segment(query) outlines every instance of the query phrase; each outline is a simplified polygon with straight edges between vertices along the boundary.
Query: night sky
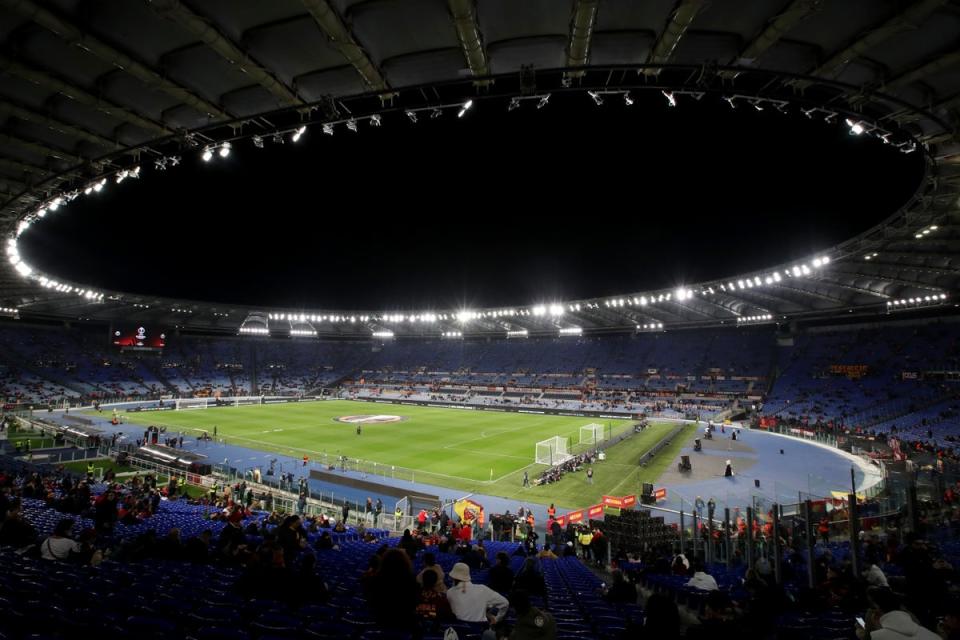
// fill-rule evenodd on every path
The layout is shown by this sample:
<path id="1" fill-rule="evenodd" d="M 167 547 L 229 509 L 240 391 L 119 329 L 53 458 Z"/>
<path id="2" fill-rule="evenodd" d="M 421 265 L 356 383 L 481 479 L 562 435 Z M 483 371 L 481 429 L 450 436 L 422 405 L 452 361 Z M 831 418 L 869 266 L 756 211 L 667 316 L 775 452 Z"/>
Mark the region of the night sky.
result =
<path id="1" fill-rule="evenodd" d="M 535 110 L 535 100 L 508 114 L 505 102 L 481 101 L 460 121 L 452 112 L 435 121 L 422 114 L 416 126 L 400 114 L 387 114 L 379 130 L 362 123 L 357 135 L 341 128 L 333 138 L 312 127 L 300 142 L 255 149 L 249 141 L 238 142 L 231 157 L 203 164 L 195 153 L 185 153 L 182 165 L 160 174 L 147 160 L 140 180 L 109 185 L 101 194 L 79 199 L 32 228 L 20 241 L 26 261 L 54 276 L 103 288 L 201 300 L 287 307 L 387 310 L 504 306 L 634 292 L 722 277 L 811 255 L 864 230 L 891 214 L 913 194 L 923 169 L 920 153 L 905 155 L 873 138 L 848 135 L 848 127 L 744 106 L 732 111 L 719 97 L 679 98 L 679 106 L 670 110 L 660 94 L 637 98 L 632 108 L 613 95 L 601 109 L 583 94 L 552 98 L 547 109 Z"/>

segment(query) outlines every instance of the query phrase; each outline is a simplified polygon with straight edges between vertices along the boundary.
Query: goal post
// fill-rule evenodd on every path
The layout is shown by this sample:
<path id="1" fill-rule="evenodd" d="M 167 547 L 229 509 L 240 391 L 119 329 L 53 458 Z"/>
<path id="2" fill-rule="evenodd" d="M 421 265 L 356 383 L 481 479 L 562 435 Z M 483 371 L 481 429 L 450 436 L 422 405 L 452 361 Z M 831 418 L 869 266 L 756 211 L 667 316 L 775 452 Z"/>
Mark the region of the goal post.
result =
<path id="1" fill-rule="evenodd" d="M 175 406 L 175 410 L 180 411 L 180 410 L 203 409 L 207 409 L 209 398 L 182 398 L 176 400 Z"/>
<path id="2" fill-rule="evenodd" d="M 189 398 L 176 399 L 175 410 L 205 409 L 209 407 L 221 407 L 255 405 L 261 405 L 265 403 L 264 396 L 255 396 L 217 397 Z M 267 397 L 266 402 L 288 402 L 288 397 Z"/>
<path id="3" fill-rule="evenodd" d="M 604 425 L 596 423 L 591 423 L 580 427 L 579 436 L 579 444 L 584 445 L 595 445 L 604 440 L 608 439 L 608 430 Z"/>
<path id="4" fill-rule="evenodd" d="M 550 438 L 536 443 L 535 460 L 536 464 L 544 464 L 552 466 L 562 463 L 572 457 L 568 448 L 568 438 L 559 436 L 555 436 Z"/>

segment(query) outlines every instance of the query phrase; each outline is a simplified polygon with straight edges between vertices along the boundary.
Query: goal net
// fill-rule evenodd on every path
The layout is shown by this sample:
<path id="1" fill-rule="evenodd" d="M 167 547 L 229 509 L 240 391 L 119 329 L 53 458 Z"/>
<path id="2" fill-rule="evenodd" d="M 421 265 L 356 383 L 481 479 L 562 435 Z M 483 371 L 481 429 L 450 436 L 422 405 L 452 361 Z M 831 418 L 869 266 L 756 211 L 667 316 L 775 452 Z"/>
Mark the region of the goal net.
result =
<path id="1" fill-rule="evenodd" d="M 175 409 L 176 410 L 206 409 L 211 399 L 207 398 L 185 398 L 176 400 Z"/>
<path id="2" fill-rule="evenodd" d="M 250 405 L 259 405 L 263 404 L 265 400 L 263 396 L 237 396 L 239 397 L 201 398 L 183 398 L 176 400 L 175 410 L 205 409 L 209 407 L 237 406 Z M 267 398 L 266 401 L 285 402 L 290 400 L 284 396 L 279 398 Z"/>
<path id="3" fill-rule="evenodd" d="M 536 443 L 535 462 L 539 464 L 544 464 L 552 466 L 562 463 L 572 457 L 568 450 L 568 438 L 559 436 L 555 436 L 551 438 Z"/>
<path id="4" fill-rule="evenodd" d="M 595 445 L 606 439 L 606 429 L 604 425 L 594 423 L 580 426 L 579 437 L 579 444 L 586 445 Z"/>

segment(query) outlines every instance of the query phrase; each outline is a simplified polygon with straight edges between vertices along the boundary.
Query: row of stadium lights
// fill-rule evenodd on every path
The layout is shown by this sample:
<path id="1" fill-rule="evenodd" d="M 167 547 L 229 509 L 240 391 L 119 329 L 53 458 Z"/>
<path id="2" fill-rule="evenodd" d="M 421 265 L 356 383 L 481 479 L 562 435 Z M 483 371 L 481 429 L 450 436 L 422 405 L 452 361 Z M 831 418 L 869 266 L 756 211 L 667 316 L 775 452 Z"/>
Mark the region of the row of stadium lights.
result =
<path id="1" fill-rule="evenodd" d="M 7 256 L 17 272 L 24 277 L 31 277 L 33 270 L 19 255 L 15 241 L 32 223 L 77 197 L 80 192 L 75 190 L 53 198 L 38 208 L 35 213 L 20 222 L 15 236 L 8 240 Z M 455 315 L 461 323 L 481 318 L 529 315 L 559 317 L 565 313 L 561 304 L 539 305 L 529 309 L 484 312 L 462 311 Z M 770 285 L 781 281 L 783 277 L 800 277 L 810 273 L 810 267 L 804 264 L 783 272 L 782 276 L 776 271 L 764 278 L 756 277 L 718 285 L 722 291 L 751 288 L 765 284 Z M 442 117 L 444 109 L 453 107 L 460 119 L 473 107 L 473 100 L 468 100 L 462 103 L 405 110 L 405 115 L 415 124 L 418 120 L 418 115 L 426 111 L 432 119 Z M 740 95 L 724 96 L 731 108 L 736 108 L 739 101 L 745 101 L 759 111 L 769 106 L 785 114 L 788 102 Z M 324 135 L 333 135 L 335 126 L 342 123 L 349 131 L 358 132 L 358 120 L 367 120 L 370 126 L 380 127 L 383 119 L 378 113 L 363 118 L 351 117 L 345 120 L 321 124 Z M 846 119 L 851 135 L 874 134 L 889 145 L 891 133 L 866 122 Z M 76 292 L 82 297 L 98 301 L 104 298 L 103 293 L 62 284 L 46 278 L 39 278 L 42 286 L 68 293 Z M 432 322 L 451 319 L 449 314 L 419 314 L 408 316 L 396 314 L 379 317 L 379 321 L 398 322 Z M 209 162 L 216 156 L 227 158 L 233 149 L 230 140 L 217 144 L 205 146 L 201 154 L 202 160 Z M 587 91 L 597 106 L 602 106 L 607 95 L 621 95 L 628 106 L 634 103 L 629 91 Z M 689 96 L 696 100 L 703 99 L 704 92 L 663 91 L 668 107 L 677 107 L 677 96 Z M 509 112 L 519 107 L 521 100 L 538 99 L 538 110 L 549 104 L 550 94 L 511 98 L 508 108 Z M 642 306 L 656 302 L 669 301 L 675 296 L 669 292 L 656 295 L 633 297 L 633 304 Z M 288 134 L 293 142 L 299 141 L 308 130 L 305 124 L 294 129 L 273 134 L 274 142 L 283 142 L 283 135 Z M 141 173 L 140 165 L 112 173 L 117 184 L 129 178 L 138 179 Z M 162 170 L 181 164 L 181 156 L 171 155 L 154 160 L 155 169 Z M 818 108 L 800 110 L 806 117 L 812 118 L 819 113 L 828 124 L 837 117 L 838 113 Z M 84 195 L 101 192 L 107 183 L 107 176 L 89 183 L 83 190 Z M 680 287 L 675 294 L 678 301 L 693 298 L 693 291 Z M 336 322 L 357 322 L 357 316 L 320 316 Z M 906 154 L 916 149 L 916 143 L 910 142 L 894 145 Z M 629 305 L 629 299 L 605 300 L 605 307 Z M 938 228 L 934 225 L 916 234 L 918 240 Z M 829 263 L 828 257 L 813 260 L 814 269 Z M 263 148 L 263 137 L 256 135 L 252 137 L 255 148 Z M 568 305 L 571 312 L 581 311 L 583 307 L 579 303 Z M 711 295 L 715 292 L 712 286 L 700 291 L 700 295 Z M 286 319 L 287 314 L 271 314 L 271 319 Z M 584 303 L 587 309 L 599 307 L 594 303 Z M 187 134 L 188 141 L 197 144 L 191 134 Z M 368 321 L 370 316 L 359 316 L 360 321 Z"/>
<path id="2" fill-rule="evenodd" d="M 849 129 L 849 134 L 857 136 L 865 134 L 873 134 L 885 144 L 891 144 L 903 153 L 913 153 L 918 146 L 911 140 L 896 143 L 891 140 L 892 133 L 866 121 L 846 118 L 845 122 Z M 763 111 L 770 108 L 784 115 L 788 114 L 789 102 L 782 100 L 734 94 L 722 97 L 734 110 L 742 103 L 749 105 L 757 111 Z M 626 106 L 632 106 L 635 102 L 628 90 L 593 90 L 586 92 L 599 108 L 604 104 L 606 96 L 621 96 Z M 836 121 L 838 112 L 815 107 L 799 110 L 808 120 L 821 115 L 824 122 L 829 123 Z M 686 91 L 670 91 L 662 90 L 661 93 L 667 101 L 668 107 L 677 107 L 677 96 L 686 95 L 698 101 L 706 94 L 702 92 Z M 514 97 L 507 110 L 512 110 L 520 106 L 519 99 Z M 545 106 L 550 97 L 548 93 L 541 101 L 538 108 Z"/>
<path id="3" fill-rule="evenodd" d="M 43 204 L 32 214 L 21 220 L 13 237 L 9 238 L 7 252 L 10 263 L 21 276 L 28 278 L 34 274 L 34 270 L 20 257 L 16 245 L 16 239 L 26 231 L 32 223 L 44 217 L 50 211 L 56 211 L 61 206 L 81 195 L 79 190 L 74 190 L 55 197 Z M 233 146 L 229 140 L 217 144 L 204 146 L 200 158 L 207 163 L 216 157 L 227 158 L 231 154 Z M 103 300 L 103 294 L 92 290 L 73 287 L 44 278 L 49 284 L 40 281 L 43 286 L 63 292 L 78 292 L 84 297 L 95 300 Z M 141 165 L 135 165 L 129 168 L 120 169 L 111 175 L 118 184 L 129 178 L 138 179 L 141 174 Z M 176 155 L 162 156 L 154 161 L 155 170 L 164 171 L 170 166 L 178 166 L 181 162 L 181 157 Z M 83 195 L 99 193 L 106 187 L 109 175 L 92 181 L 83 188 Z M 413 122 L 417 122 L 417 112 L 429 110 L 432 118 L 441 117 L 443 110 L 451 105 L 408 110 L 406 114 Z M 463 117 L 473 105 L 472 99 L 463 103 L 454 105 L 458 112 L 458 117 Z M 293 129 L 290 137 L 293 142 L 299 141 L 306 131 L 306 125 Z M 357 118 L 352 117 L 343 122 L 350 131 L 358 132 Z M 371 126 L 380 126 L 382 118 L 379 114 L 374 114 L 366 118 Z M 333 135 L 335 123 L 324 123 L 323 130 L 324 134 Z M 263 148 L 263 137 L 253 136 L 254 145 L 259 148 Z M 196 145 L 194 134 L 187 134 L 187 142 Z M 274 137 L 274 141 L 283 142 L 279 131 Z"/>
<path id="4" fill-rule="evenodd" d="M 942 293 L 940 294 L 928 295 L 921 297 L 918 296 L 904 299 L 900 299 L 891 301 L 887 301 L 886 305 L 888 308 L 913 305 L 936 304 L 941 303 L 947 299 L 947 295 Z"/>
<path id="5" fill-rule="evenodd" d="M 754 322 L 765 322 L 773 320 L 773 315 L 769 314 L 761 314 L 763 315 L 746 316 L 742 316 L 737 318 L 737 323 L 740 324 Z"/>
<path id="6" fill-rule="evenodd" d="M 781 272 L 777 271 L 764 276 L 756 276 L 718 284 L 717 288 L 724 292 L 731 292 L 780 283 L 786 278 L 799 278 L 813 274 L 813 269 L 821 269 L 830 263 L 830 258 L 825 256 L 816 258 L 812 262 L 812 268 L 805 263 L 786 269 Z M 629 306 L 644 306 L 666 301 L 683 301 L 693 299 L 696 295 L 692 289 L 680 287 L 676 291 L 647 296 L 643 295 L 630 298 L 615 298 L 604 301 L 604 306 L 611 308 Z M 715 289 L 711 285 L 699 291 L 700 295 L 715 295 Z"/>

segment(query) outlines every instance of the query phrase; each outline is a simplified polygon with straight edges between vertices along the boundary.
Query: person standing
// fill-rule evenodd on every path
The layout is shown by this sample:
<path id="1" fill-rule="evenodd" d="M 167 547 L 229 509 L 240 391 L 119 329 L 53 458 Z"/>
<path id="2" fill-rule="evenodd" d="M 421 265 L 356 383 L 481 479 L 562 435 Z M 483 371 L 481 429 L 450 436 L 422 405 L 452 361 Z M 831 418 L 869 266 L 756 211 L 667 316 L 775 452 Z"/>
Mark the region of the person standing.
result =
<path id="1" fill-rule="evenodd" d="M 587 470 L 586 472 L 586 476 L 588 484 L 593 484 L 593 470 L 591 465 Z"/>
<path id="2" fill-rule="evenodd" d="M 382 501 L 378 496 L 374 510 L 374 527 L 377 527 L 378 525 L 379 518 L 383 510 L 383 505 Z"/>
<path id="3" fill-rule="evenodd" d="M 523 474 L 523 487 L 529 487 L 529 480 L 528 471 L 525 470 Z"/>

